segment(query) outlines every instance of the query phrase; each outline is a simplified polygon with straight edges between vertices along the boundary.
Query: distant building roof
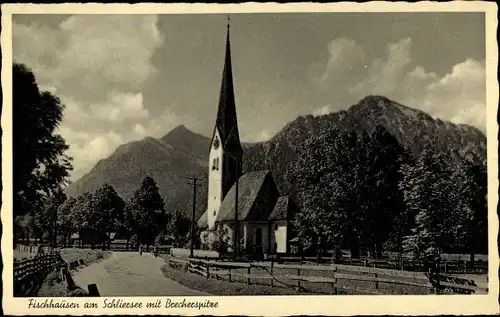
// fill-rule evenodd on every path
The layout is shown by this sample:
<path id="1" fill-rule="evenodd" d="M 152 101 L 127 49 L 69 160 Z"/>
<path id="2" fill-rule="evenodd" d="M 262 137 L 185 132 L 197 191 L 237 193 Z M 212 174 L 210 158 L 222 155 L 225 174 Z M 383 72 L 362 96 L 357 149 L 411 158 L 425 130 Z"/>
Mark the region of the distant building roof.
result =
<path id="1" fill-rule="evenodd" d="M 79 239 L 79 234 L 77 233 L 75 233 L 71 235 L 71 239 Z"/>
<path id="2" fill-rule="evenodd" d="M 256 221 L 257 220 L 266 220 L 269 214 L 274 206 L 279 193 L 274 182 L 271 172 L 267 170 L 262 170 L 247 173 L 241 176 L 238 182 L 238 220 Z M 216 221 L 229 221 L 234 220 L 234 216 L 236 192 L 235 183 L 222 201 Z"/>

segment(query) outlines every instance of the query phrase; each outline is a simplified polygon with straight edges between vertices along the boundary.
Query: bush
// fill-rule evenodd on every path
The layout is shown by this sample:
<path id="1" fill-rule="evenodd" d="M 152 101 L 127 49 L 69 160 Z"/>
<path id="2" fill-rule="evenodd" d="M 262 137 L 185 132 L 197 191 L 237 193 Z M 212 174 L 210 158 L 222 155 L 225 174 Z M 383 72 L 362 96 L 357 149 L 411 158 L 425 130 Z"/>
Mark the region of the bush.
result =
<path id="1" fill-rule="evenodd" d="M 45 282 L 50 286 L 52 286 L 58 283 L 62 282 L 62 280 L 61 276 L 57 270 L 55 270 L 48 274 L 44 282 Z"/>
<path id="2" fill-rule="evenodd" d="M 88 292 L 83 289 L 79 287 L 76 287 L 78 288 L 72 290 L 67 294 L 71 297 L 87 297 L 89 295 Z"/>

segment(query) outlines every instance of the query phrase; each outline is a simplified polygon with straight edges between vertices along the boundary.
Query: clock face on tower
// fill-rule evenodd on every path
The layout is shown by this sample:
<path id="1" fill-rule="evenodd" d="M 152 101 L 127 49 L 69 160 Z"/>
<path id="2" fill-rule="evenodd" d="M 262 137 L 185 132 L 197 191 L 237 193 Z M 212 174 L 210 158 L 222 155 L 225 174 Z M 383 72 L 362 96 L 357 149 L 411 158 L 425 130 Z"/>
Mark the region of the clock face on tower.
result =
<path id="1" fill-rule="evenodd" d="M 220 143 L 217 137 L 215 137 L 214 144 L 213 143 L 214 149 L 218 149 L 220 144 L 218 143 Z"/>

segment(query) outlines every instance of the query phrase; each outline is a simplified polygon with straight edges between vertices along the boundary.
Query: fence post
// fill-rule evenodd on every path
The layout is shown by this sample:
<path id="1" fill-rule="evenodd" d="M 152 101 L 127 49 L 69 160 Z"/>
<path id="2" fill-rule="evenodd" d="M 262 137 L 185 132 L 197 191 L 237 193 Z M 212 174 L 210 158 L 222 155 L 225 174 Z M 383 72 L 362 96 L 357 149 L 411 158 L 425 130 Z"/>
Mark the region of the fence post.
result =
<path id="1" fill-rule="evenodd" d="M 210 277 L 210 265 L 208 261 L 206 263 L 206 270 L 207 274 L 206 278 L 209 279 Z"/>
<path id="2" fill-rule="evenodd" d="M 437 274 L 436 278 L 437 290 L 437 294 L 441 293 L 440 292 L 440 264 L 439 259 L 437 263 L 436 274 Z"/>
<path id="3" fill-rule="evenodd" d="M 378 291 L 379 286 L 378 277 L 378 273 L 375 273 L 374 275 L 376 280 L 375 281 L 375 287 Z"/>
<path id="4" fill-rule="evenodd" d="M 271 262 L 271 266 L 270 270 L 271 276 L 272 277 L 271 280 L 271 287 L 275 286 L 274 285 L 274 277 L 273 273 L 274 263 L 274 259 L 272 259 Z"/>
<path id="5" fill-rule="evenodd" d="M 231 267 L 228 268 L 228 274 L 229 272 L 228 276 L 229 280 L 230 283 L 232 281 L 231 276 Z"/>
<path id="6" fill-rule="evenodd" d="M 99 292 L 96 284 L 88 284 L 88 289 L 89 297 L 100 297 L 100 293 Z"/>
<path id="7" fill-rule="evenodd" d="M 444 273 L 446 276 L 447 272 L 447 260 L 445 260 L 444 263 Z"/>
<path id="8" fill-rule="evenodd" d="M 337 284 L 338 280 L 336 276 L 337 269 L 336 266 L 334 270 L 333 271 L 334 283 L 333 287 L 334 285 L 334 294 L 337 295 L 338 293 Z"/>
<path id="9" fill-rule="evenodd" d="M 299 279 L 297 279 L 297 285 L 299 292 L 301 287 L 300 278 L 301 274 L 301 270 L 302 269 L 298 268 L 298 273 Z"/>
<path id="10" fill-rule="evenodd" d="M 250 278 L 251 270 L 251 266 L 249 266 L 247 272 L 248 272 L 247 283 L 249 286 L 250 284 Z"/>

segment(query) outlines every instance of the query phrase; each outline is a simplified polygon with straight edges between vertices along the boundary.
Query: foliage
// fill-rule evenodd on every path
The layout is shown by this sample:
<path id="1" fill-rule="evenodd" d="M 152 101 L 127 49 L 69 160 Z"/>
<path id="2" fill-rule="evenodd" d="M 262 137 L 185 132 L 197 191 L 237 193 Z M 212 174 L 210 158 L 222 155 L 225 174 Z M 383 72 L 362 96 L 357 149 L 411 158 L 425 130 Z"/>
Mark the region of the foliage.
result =
<path id="1" fill-rule="evenodd" d="M 62 119 L 64 107 L 57 97 L 48 92 L 40 92 L 34 75 L 30 69 L 23 65 L 14 63 L 13 68 L 13 119 L 15 123 L 13 127 L 13 185 L 14 217 L 22 217 L 28 215 L 33 218 L 42 209 L 42 205 L 48 197 L 65 186 L 68 182 L 69 171 L 72 169 L 71 158 L 65 154 L 68 146 L 60 135 L 55 132 Z"/>
<path id="2" fill-rule="evenodd" d="M 121 197 L 116 192 L 113 187 L 107 184 L 105 184 L 95 192 L 91 197 L 90 205 L 91 207 L 87 216 L 87 227 L 96 231 L 101 239 L 103 249 L 104 248 L 108 233 L 124 228 L 124 222 L 125 218 L 123 212 L 125 204 Z"/>
<path id="3" fill-rule="evenodd" d="M 152 244 L 160 231 L 165 227 L 166 221 L 165 205 L 163 200 L 158 191 L 158 188 L 155 181 L 151 177 L 147 176 L 143 180 L 139 189 L 134 194 L 125 208 L 126 217 L 128 222 L 130 225 L 131 233 L 136 234 L 139 243 Z"/>
<path id="4" fill-rule="evenodd" d="M 425 148 L 415 165 L 408 166 L 403 170 L 404 178 L 402 184 L 405 204 L 408 211 L 415 215 L 415 227 L 411 229 L 411 234 L 405 237 L 404 248 L 412 257 L 432 263 L 438 261 L 445 248 L 453 240 L 454 216 L 458 210 L 459 194 L 457 188 L 457 177 L 449 165 L 450 157 L 446 152 L 436 154 Z"/>
<path id="5" fill-rule="evenodd" d="M 377 127 L 371 135 L 365 132 L 359 134 L 340 129 L 326 130 L 316 138 L 308 140 L 299 151 L 300 155 L 296 163 L 292 166 L 297 195 L 302 208 L 296 217 L 294 224 L 301 242 L 305 248 L 311 250 L 337 247 L 341 245 L 350 248 L 353 257 L 357 257 L 361 249 L 370 251 L 374 257 L 379 257 L 393 227 L 392 219 L 402 202 L 402 197 L 398 194 L 399 167 L 406 159 L 407 155 L 394 137 L 381 127 Z"/>
<path id="6" fill-rule="evenodd" d="M 166 216 L 169 218 L 167 225 L 166 231 L 168 236 L 172 242 L 175 247 L 183 247 L 190 243 L 191 238 L 190 233 L 191 235 L 191 220 L 187 218 L 184 214 L 179 211 L 176 211 L 171 215 Z"/>
<path id="7" fill-rule="evenodd" d="M 363 144 L 367 144 L 361 150 L 358 156 L 356 172 L 356 183 L 352 188 L 357 191 L 356 200 L 358 219 L 361 223 L 360 234 L 361 244 L 370 254 L 374 258 L 381 258 L 382 250 L 389 242 L 391 238 L 401 239 L 405 232 L 403 197 L 398 189 L 402 176 L 400 169 L 403 164 L 408 161 L 408 155 L 395 138 L 384 128 L 378 126 L 370 136 L 363 134 Z"/>

